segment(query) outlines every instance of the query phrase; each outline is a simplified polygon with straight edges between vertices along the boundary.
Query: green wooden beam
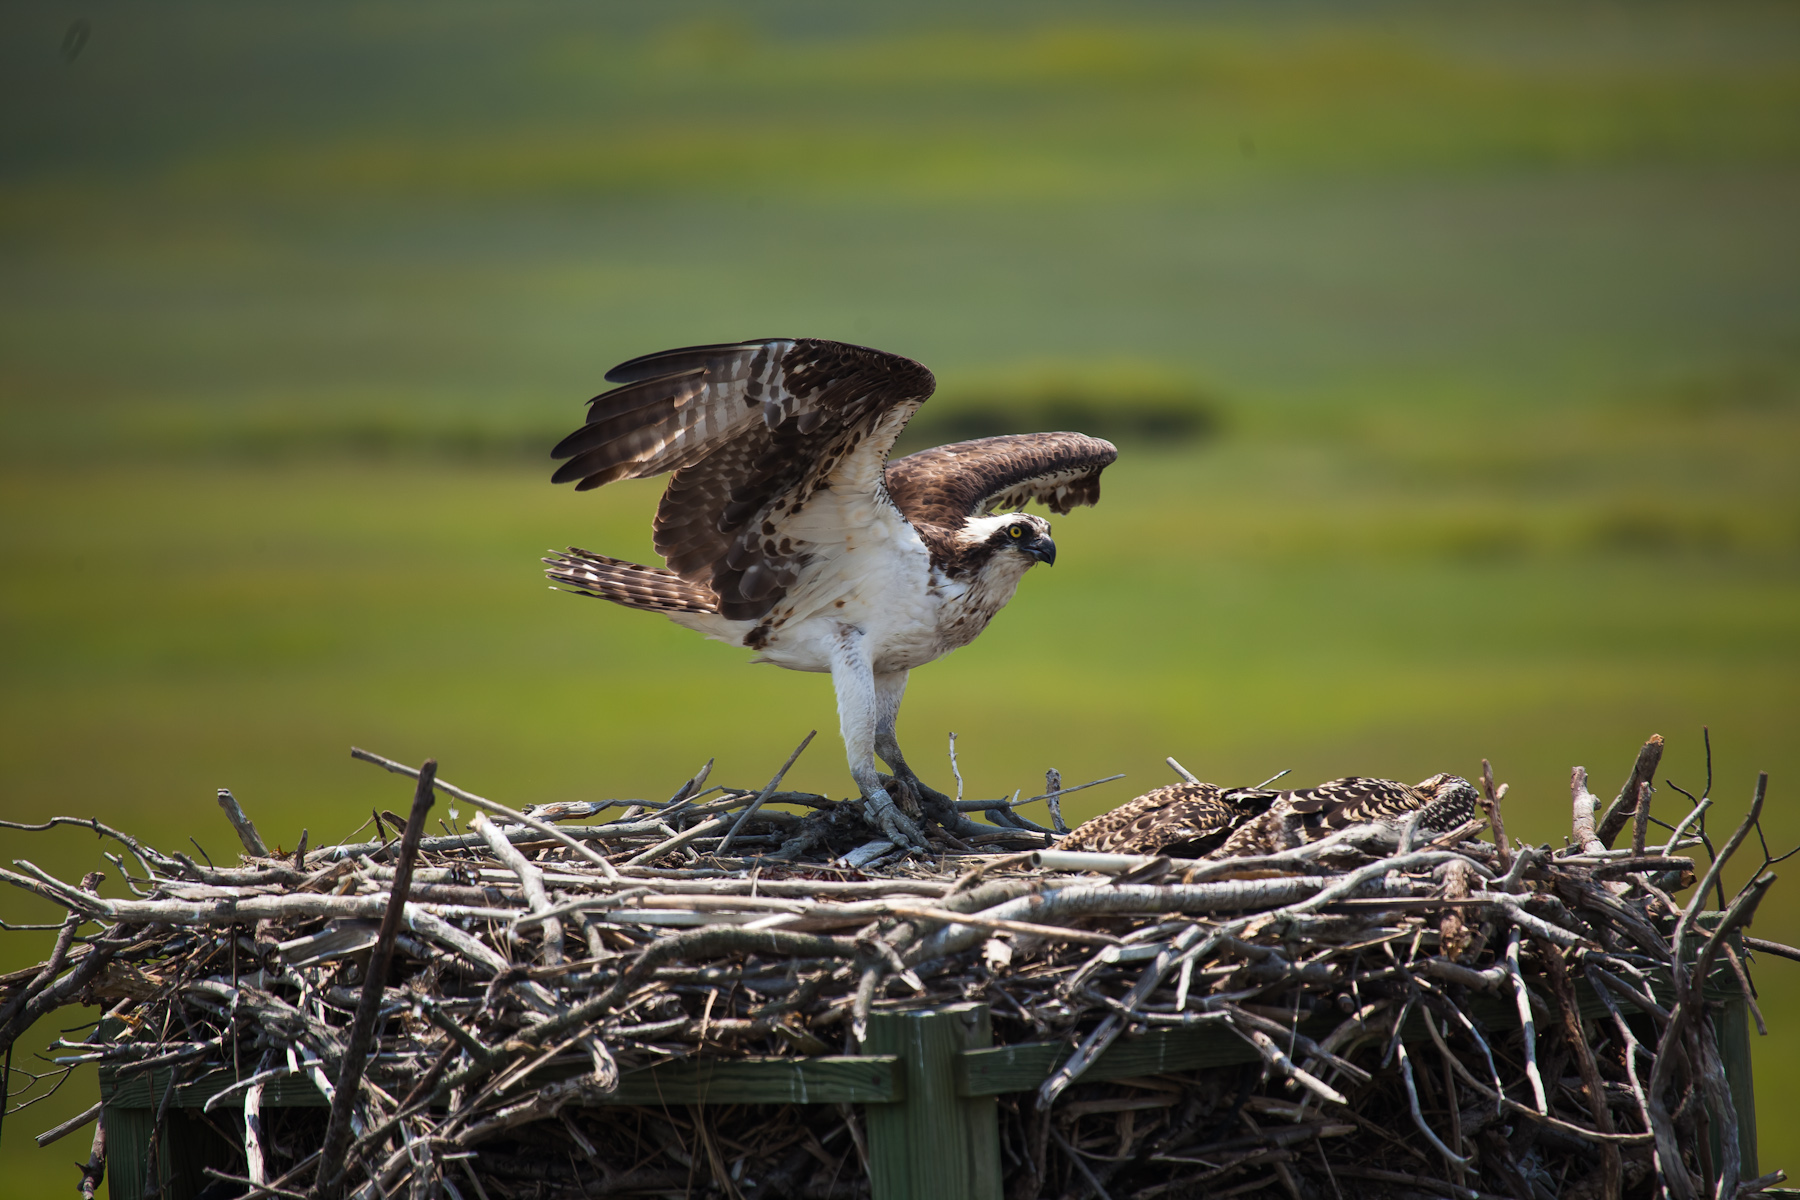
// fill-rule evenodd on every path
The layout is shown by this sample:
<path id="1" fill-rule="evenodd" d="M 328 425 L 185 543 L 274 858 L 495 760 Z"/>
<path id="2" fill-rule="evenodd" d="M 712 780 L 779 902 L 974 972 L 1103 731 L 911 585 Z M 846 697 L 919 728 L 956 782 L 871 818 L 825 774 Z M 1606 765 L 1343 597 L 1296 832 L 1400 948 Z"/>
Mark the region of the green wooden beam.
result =
<path id="1" fill-rule="evenodd" d="M 1101 1081 L 1257 1061 L 1258 1055 L 1244 1040 L 1216 1023 L 1183 1027 L 1153 1027 L 1139 1035 L 1120 1038 L 1081 1076 L 1084 1080 Z M 1024 1043 L 965 1052 L 956 1064 L 959 1092 L 969 1097 L 1033 1090 L 1074 1051 L 1065 1041 Z M 1465 1011 L 1492 1030 L 1518 1027 L 1517 1009 L 1511 998 L 1478 994 L 1470 996 Z M 1585 1018 L 1603 1017 L 1607 1010 L 1585 981 L 1576 981 L 1578 1007 Z M 1318 1040 L 1330 1033 L 1340 1018 L 1329 1015 L 1302 1020 L 1298 1032 Z M 1415 1012 L 1401 1032 L 1404 1041 L 1423 1041 L 1428 1038 L 1421 1015 Z"/>
<path id="2" fill-rule="evenodd" d="M 1081 1077 L 1083 1081 L 1100 1081 L 1256 1061 L 1258 1054 L 1243 1039 L 1215 1025 L 1154 1030 L 1139 1036 L 1118 1039 Z M 958 1092 L 971 1097 L 1035 1090 L 1074 1050 L 1067 1042 L 1036 1042 L 964 1052 L 956 1063 Z"/>
<path id="3" fill-rule="evenodd" d="M 905 1078 L 895 1055 L 869 1055 L 729 1060 L 687 1060 L 623 1074 L 618 1089 L 598 1102 L 609 1105 L 654 1105 L 664 1103 L 698 1103 L 815 1104 L 824 1103 L 888 1104 L 906 1099 Z"/>
<path id="4" fill-rule="evenodd" d="M 959 1096 L 956 1069 L 960 1055 L 991 1044 L 990 1014 L 985 1004 L 965 1003 L 934 1010 L 871 1013 L 866 1048 L 874 1052 L 899 1056 L 905 1069 L 907 1096 L 904 1103 L 869 1105 L 865 1110 L 872 1200 L 1001 1200 L 1002 1184 L 996 1100 L 990 1096 Z"/>
<path id="5" fill-rule="evenodd" d="M 760 1103 L 783 1104 L 842 1103 L 888 1103 L 905 1099 L 904 1082 L 894 1055 L 724 1060 L 683 1060 L 623 1074 L 617 1091 L 590 1103 L 610 1105 L 654 1105 L 664 1103 Z M 101 1072 L 101 1096 L 110 1108 L 151 1109 L 170 1080 L 168 1070 L 117 1078 L 117 1072 Z M 264 1107 L 325 1107 L 326 1101 L 307 1075 L 289 1073 L 271 1078 L 265 1085 Z M 230 1071 L 217 1071 L 177 1087 L 172 1107 L 197 1108 L 236 1082 Z"/>
<path id="6" fill-rule="evenodd" d="M 169 1084 L 170 1071 L 166 1069 L 132 1074 L 120 1079 L 114 1070 L 102 1067 L 99 1078 L 101 1098 L 108 1108 L 141 1109 L 154 1107 Z M 308 1076 L 296 1072 L 272 1077 L 265 1083 L 264 1107 L 327 1107 L 328 1103 Z M 177 1086 L 171 1108 L 198 1108 L 237 1081 L 233 1071 L 222 1070 L 212 1072 Z"/>

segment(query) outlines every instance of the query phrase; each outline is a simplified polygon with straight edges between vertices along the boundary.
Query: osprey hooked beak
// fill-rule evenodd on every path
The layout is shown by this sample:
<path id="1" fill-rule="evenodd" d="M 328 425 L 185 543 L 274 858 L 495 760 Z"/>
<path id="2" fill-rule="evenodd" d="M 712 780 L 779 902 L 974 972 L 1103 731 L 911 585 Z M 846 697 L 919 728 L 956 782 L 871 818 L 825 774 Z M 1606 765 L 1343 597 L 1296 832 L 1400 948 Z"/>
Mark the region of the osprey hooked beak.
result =
<path id="1" fill-rule="evenodd" d="M 1020 548 L 1036 559 L 1049 565 L 1054 565 L 1056 554 L 1056 548 L 1052 539 L 1047 535 L 1037 535 Z"/>

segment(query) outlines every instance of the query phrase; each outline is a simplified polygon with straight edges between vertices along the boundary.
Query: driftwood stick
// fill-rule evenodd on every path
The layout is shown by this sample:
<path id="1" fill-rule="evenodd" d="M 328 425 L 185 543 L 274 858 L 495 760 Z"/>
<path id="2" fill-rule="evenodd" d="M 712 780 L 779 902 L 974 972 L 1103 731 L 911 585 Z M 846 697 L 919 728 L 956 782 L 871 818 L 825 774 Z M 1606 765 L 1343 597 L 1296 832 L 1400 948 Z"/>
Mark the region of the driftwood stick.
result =
<path id="1" fill-rule="evenodd" d="M 269 853 L 253 823 L 229 789 L 219 788 L 217 794 L 218 803 L 235 830 L 247 854 L 255 858 L 267 858 Z"/>
<path id="2" fill-rule="evenodd" d="M 1742 889 L 1691 968 L 1685 947 L 1704 900 L 1719 881 L 1725 867 L 1758 822 L 1766 792 L 1767 774 L 1760 774 L 1748 812 L 1709 867 L 1687 908 L 1681 912 L 1670 940 L 1675 997 L 1657 1046 L 1651 1078 L 1646 1091 L 1656 1142 L 1659 1167 L 1675 1200 L 1693 1200 L 1697 1188 L 1682 1163 L 1679 1133 L 1664 1101 L 1675 1071 L 1687 1030 L 1701 1005 L 1697 996 L 1718 944 L 1752 913 L 1774 878 L 1766 873 Z"/>
<path id="3" fill-rule="evenodd" d="M 64 967 L 77 930 L 84 921 L 82 914 L 71 910 L 60 928 L 49 958 L 16 996 L 0 1009 L 0 1049 L 7 1049 L 26 1027 L 24 1023 L 15 1031 L 13 1027 L 17 1020 L 52 982 Z"/>
<path id="4" fill-rule="evenodd" d="M 71 826 L 89 829 L 101 836 L 112 838 L 127 847 L 139 861 L 147 877 L 154 878 L 159 872 L 171 873 L 179 866 L 174 860 L 137 840 L 95 819 L 58 816 L 37 824 L 0 820 L 0 827 L 30 832 L 42 832 L 60 826 Z M 153 870 L 152 859 L 156 863 Z"/>
<path id="5" fill-rule="evenodd" d="M 342 1194 L 349 1165 L 344 1159 L 352 1137 L 351 1119 L 374 1038 L 374 1028 L 380 1009 L 394 942 L 399 932 L 426 816 L 433 804 L 433 789 L 437 766 L 435 759 L 427 759 L 418 773 L 414 799 L 396 863 L 395 880 L 377 940 L 366 968 L 362 994 L 339 1072 L 322 1151 L 322 1167 L 313 1192 L 317 1200 L 333 1200 Z"/>
<path id="6" fill-rule="evenodd" d="M 1415 1126 L 1446 1161 L 1458 1168 L 1467 1167 L 1471 1160 L 1459 1154 L 1442 1141 L 1426 1122 L 1420 1106 L 1412 1065 L 1403 1040 L 1397 1040 L 1395 1044 L 1412 1118 Z"/>
<path id="7" fill-rule="evenodd" d="M 1604 853 L 1609 847 L 1600 839 L 1596 830 L 1595 816 L 1598 799 L 1588 789 L 1588 774 L 1585 767 L 1575 766 L 1571 776 L 1571 786 L 1573 814 L 1572 825 L 1572 840 L 1579 849 L 1587 853 Z"/>
<path id="8" fill-rule="evenodd" d="M 1653 789 L 1648 780 L 1638 783 L 1638 797 L 1634 815 L 1633 828 L 1632 853 L 1634 858 L 1642 858 L 1645 854 L 1646 844 Z"/>
<path id="9" fill-rule="evenodd" d="M 1051 818 L 1052 828 L 1059 837 L 1065 835 L 1072 830 L 1064 820 L 1060 803 L 1063 792 L 1061 775 L 1057 769 L 1051 768 L 1046 771 L 1045 783 L 1047 807 Z"/>
<path id="10" fill-rule="evenodd" d="M 1608 848 L 1633 816 L 1639 801 L 1639 785 L 1652 783 L 1664 749 L 1664 740 L 1661 735 L 1653 734 L 1641 747 L 1628 777 L 1617 796 L 1606 809 L 1598 827 L 1598 838 Z"/>
<path id="11" fill-rule="evenodd" d="M 709 927 L 669 936 L 650 944 L 607 991 L 550 1019 L 521 1031 L 520 1038 L 533 1045 L 542 1045 L 576 1029 L 592 1023 L 612 1010 L 629 990 L 662 964 L 685 957 L 707 957 L 735 952 L 798 957 L 854 958 L 857 952 L 855 943 L 848 939 L 773 930 L 754 931 L 728 927 Z"/>
<path id="12" fill-rule="evenodd" d="M 1228 1025 L 1254 1048 L 1274 1072 L 1293 1081 L 1328 1102 L 1344 1105 L 1350 1103 L 1342 1094 L 1292 1061 L 1267 1033 L 1257 1029 L 1247 1028 L 1234 1021 Z"/>
<path id="13" fill-rule="evenodd" d="M 1599 1069 L 1586 1037 L 1575 995 L 1562 954 L 1553 946 L 1539 942 L 1539 955 L 1545 966 L 1545 972 L 1558 1001 L 1565 1039 L 1574 1052 L 1579 1073 L 1595 1128 L 1605 1133 L 1614 1133 L 1615 1129 Z M 1602 1194 L 1605 1200 L 1618 1200 L 1622 1186 L 1622 1162 L 1616 1148 L 1610 1145 L 1602 1147 Z"/>
<path id="14" fill-rule="evenodd" d="M 545 887 L 543 872 L 505 838 L 484 814 L 477 814 L 470 827 L 485 840 L 496 857 L 518 876 L 528 904 L 542 925 L 542 956 L 546 964 L 553 966 L 561 964 L 564 960 L 562 945 L 564 932 L 560 919 L 551 913 L 552 903 Z"/>
<path id="15" fill-rule="evenodd" d="M 1113 775 L 1070 786 L 1060 786 L 1060 775 L 1057 787 L 1047 789 L 1045 793 L 1029 797 L 1021 800 L 1015 799 L 1000 802 L 999 807 L 1014 809 L 1040 801 L 1058 800 L 1065 795 L 1124 778 L 1124 773 L 1118 773 Z M 991 805 L 995 802 L 977 801 L 972 804 Z"/>
<path id="16" fill-rule="evenodd" d="M 1624 1050 L 1623 1056 L 1627 1079 L 1646 1130 L 1654 1129 L 1651 1108 L 1638 1071 L 1637 1055 L 1650 1053 L 1640 1043 L 1619 1007 L 1613 992 L 1617 980 L 1590 962 L 1585 970 L 1591 986 L 1607 1011 L 1620 1037 Z"/>
<path id="17" fill-rule="evenodd" d="M 715 852 L 716 857 L 724 857 L 739 833 L 775 791 L 781 781 L 816 735 L 817 730 L 811 730 L 802 740 L 770 781 L 747 807 L 730 828 Z"/>
<path id="18" fill-rule="evenodd" d="M 732 822 L 728 816 L 721 815 L 702 822 L 663 840 L 626 860 L 624 865 L 628 867 L 644 866 L 701 838 L 709 836 L 729 827 Z"/>
<path id="19" fill-rule="evenodd" d="M 1683 837 L 1694 824 L 1701 819 L 1714 802 L 1709 799 L 1701 799 L 1690 811 L 1676 827 L 1662 851 L 1665 855 L 1673 853 L 1678 847 Z"/>
<path id="20" fill-rule="evenodd" d="M 1063 926 L 1023 922 L 977 915 L 960 914 L 926 907 L 890 903 L 885 905 L 894 915 L 975 928 L 1037 936 L 1050 940 L 1099 945 L 1118 945 L 1122 939 L 1108 934 L 1073 929 Z"/>
<path id="21" fill-rule="evenodd" d="M 1742 940 L 1747 947 L 1760 953 L 1765 953 L 1800 962 L 1800 948 L 1760 938 L 1745 935 Z"/>
<path id="22" fill-rule="evenodd" d="M 35 1143 L 41 1149 L 84 1127 L 89 1123 L 98 1119 L 104 1106 L 97 1103 L 85 1111 L 35 1136 Z"/>
<path id="23" fill-rule="evenodd" d="M 252 1186 L 261 1187 L 267 1182 L 267 1173 L 263 1150 L 263 1135 L 261 1107 L 265 1084 L 258 1082 L 246 1091 L 243 1102 L 243 1117 L 245 1129 L 244 1144 L 247 1166 L 247 1175 Z"/>
<path id="24" fill-rule="evenodd" d="M 1683 971 L 1685 941 L 1690 934 L 1708 893 L 1719 884 L 1724 868 L 1758 822 L 1766 794 L 1767 772 L 1759 774 L 1749 810 L 1738 827 L 1717 854 L 1694 892 L 1687 908 L 1681 913 L 1670 941 L 1676 968 L 1677 991 L 1686 977 Z"/>
<path id="25" fill-rule="evenodd" d="M 1493 832 L 1493 839 L 1497 854 L 1497 864 L 1503 872 L 1510 866 L 1511 848 L 1505 829 L 1502 813 L 1502 803 L 1507 791 L 1507 784 L 1496 787 L 1491 764 L 1485 757 L 1482 761 L 1482 805 L 1489 819 Z"/>
<path id="26" fill-rule="evenodd" d="M 1548 1101 L 1542 1077 L 1538 1068 L 1535 1020 L 1519 961 L 1520 931 L 1516 926 L 1511 932 L 1505 954 L 1505 962 L 1513 983 L 1517 1010 L 1521 1021 L 1521 1031 L 1526 1073 L 1531 1084 L 1538 1113 L 1549 1116 Z"/>

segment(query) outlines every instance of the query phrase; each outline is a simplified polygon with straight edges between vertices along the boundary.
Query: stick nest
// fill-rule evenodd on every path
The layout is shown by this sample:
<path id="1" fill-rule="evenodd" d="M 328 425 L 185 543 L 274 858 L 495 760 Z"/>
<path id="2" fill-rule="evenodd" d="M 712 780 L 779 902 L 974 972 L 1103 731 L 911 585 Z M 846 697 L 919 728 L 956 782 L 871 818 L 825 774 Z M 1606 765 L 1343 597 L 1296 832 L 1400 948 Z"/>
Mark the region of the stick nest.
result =
<path id="1" fill-rule="evenodd" d="M 66 1004 L 105 1004 L 99 1032 L 58 1040 L 48 1053 L 60 1071 L 101 1063 L 121 1085 L 146 1072 L 184 1082 L 233 1072 L 206 1115 L 237 1146 L 246 1195 L 507 1197 L 674 1195 L 853 1197 L 869 1194 L 865 1120 L 852 1105 L 603 1106 L 623 1074 L 675 1060 L 855 1054 L 872 1012 L 974 1001 L 989 1005 L 995 1045 L 1058 1043 L 1070 1054 L 1037 1089 L 999 1098 L 1003 1166 L 1009 1196 L 1515 1197 L 1749 1194 L 1780 1179 L 1740 1180 L 1735 1153 L 1715 1162 L 1708 1134 L 1733 1147 L 1738 1124 L 1707 997 L 1752 1000 L 1742 927 L 1774 878 L 1762 869 L 1727 903 L 1719 871 L 1758 825 L 1762 798 L 1705 868 L 1685 854 L 1704 839 L 1704 800 L 1659 848 L 1645 846 L 1651 778 L 1644 757 L 1604 817 L 1578 771 L 1569 845 L 1510 847 L 1498 819 L 1505 790 L 1485 780 L 1486 818 L 1416 846 L 1408 832 L 1366 826 L 1265 858 L 1208 863 L 1056 853 L 1033 828 L 996 829 L 1002 850 L 972 846 L 881 864 L 894 847 L 857 849 L 852 806 L 794 794 L 685 786 L 672 801 L 550 834 L 548 822 L 595 816 L 604 806 L 551 806 L 530 819 L 436 780 L 428 763 L 411 823 L 388 813 L 376 840 L 273 855 L 225 793 L 247 855 L 229 869 L 162 852 L 92 820 L 53 818 L 113 838 L 133 899 L 102 898 L 95 875 L 71 884 L 23 862 L 4 877 L 69 911 L 50 961 L 0 980 L 0 1036 L 8 1046 L 35 1020 Z M 1103 1069 L 1108 1048 L 1175 1030 L 1212 1030 L 1218 1066 L 1119 1078 Z M 263 1083 L 297 1073 L 338 1102 L 343 1153 L 316 1153 L 333 1136 L 326 1108 L 258 1108 Z M 433 787 L 486 810 L 468 830 L 422 836 Z M 738 850 L 790 848 L 809 820 L 808 844 L 786 857 L 718 858 L 722 838 L 735 832 Z M 812 806 L 816 819 L 760 806 L 771 800 Z M 1639 811 L 1632 847 L 1609 845 Z M 1703 876 L 1685 906 L 1670 898 Z M 1714 891 L 1724 913 L 1700 914 Z"/>

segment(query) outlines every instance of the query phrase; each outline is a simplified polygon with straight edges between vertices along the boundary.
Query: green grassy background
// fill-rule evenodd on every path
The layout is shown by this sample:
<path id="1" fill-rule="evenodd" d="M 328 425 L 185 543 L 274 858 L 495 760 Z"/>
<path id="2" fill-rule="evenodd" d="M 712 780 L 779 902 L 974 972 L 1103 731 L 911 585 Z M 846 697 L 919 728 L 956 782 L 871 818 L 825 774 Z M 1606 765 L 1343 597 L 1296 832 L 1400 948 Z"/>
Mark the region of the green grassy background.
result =
<path id="1" fill-rule="evenodd" d="M 807 729 L 836 730 L 826 681 L 765 668 L 656 619 L 546 590 L 534 556 L 570 542 L 645 560 L 654 481 L 582 495 L 549 486 L 547 452 L 615 361 L 663 346 L 777 333 L 847 338 L 915 355 L 941 380 L 914 444 L 986 421 L 1030 429 L 1072 411 L 1131 430 L 1135 414 L 1176 412 L 1205 437 L 1127 437 L 1100 507 L 1057 520 L 1060 554 L 976 646 L 916 674 L 901 728 L 920 766 L 954 729 L 974 795 L 1126 771 L 1070 805 L 1082 817 L 1167 780 L 1165 753 L 1219 781 L 1477 771 L 1484 755 L 1511 784 L 1510 828 L 1540 842 L 1566 835 L 1571 765 L 1616 788 L 1643 736 L 1667 735 L 1666 777 L 1697 790 L 1709 724 L 1724 818 L 1740 813 L 1757 770 L 1771 771 L 1770 838 L 1800 842 L 1800 221 L 1800 15 L 1790 5 L 1096 6 L 717 7 L 51 4 L 0 9 L 0 807 L 9 819 L 91 813 L 168 846 L 229 847 L 211 790 L 231 785 L 273 841 L 342 836 L 405 789 L 345 754 L 352 742 L 408 760 L 437 755 L 448 779 L 509 802 L 663 794 L 710 755 L 728 782 L 762 781 Z M 1765 1163 L 1790 1166 L 1776 1132 L 1800 1122 L 1800 966 L 1769 960 L 1760 974 L 1772 1035 L 1756 1042 Z M 29 1135 L 91 1102 L 88 1078 L 6 1122 L 0 1193 L 41 1196 L 71 1185 L 84 1137 L 38 1152 Z M 90 840 L 6 832 L 6 851 L 67 875 L 99 864 Z M 799 763 L 797 784 L 840 793 L 848 783 L 834 736 Z M 1765 936 L 1800 942 L 1800 891 L 1780 885 L 1757 923 Z M 44 935 L 5 934 L 0 967 L 36 961 Z M 49 921 L 48 906 L 7 893 L 0 917 Z M 72 60 L 62 50 L 78 16 L 92 35 Z"/>

